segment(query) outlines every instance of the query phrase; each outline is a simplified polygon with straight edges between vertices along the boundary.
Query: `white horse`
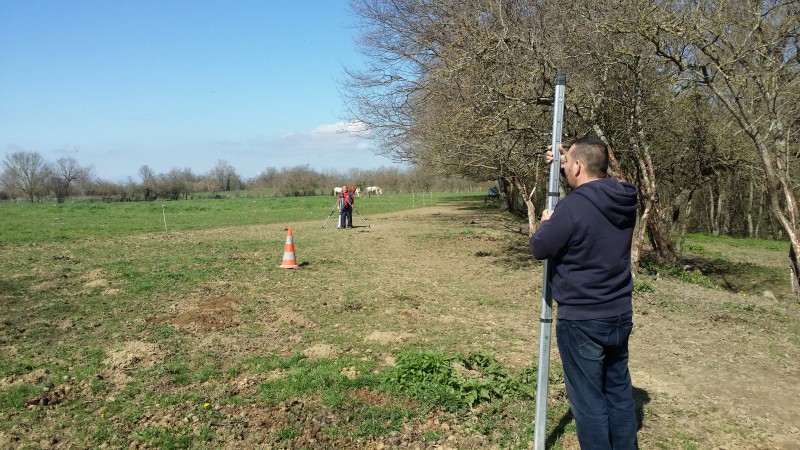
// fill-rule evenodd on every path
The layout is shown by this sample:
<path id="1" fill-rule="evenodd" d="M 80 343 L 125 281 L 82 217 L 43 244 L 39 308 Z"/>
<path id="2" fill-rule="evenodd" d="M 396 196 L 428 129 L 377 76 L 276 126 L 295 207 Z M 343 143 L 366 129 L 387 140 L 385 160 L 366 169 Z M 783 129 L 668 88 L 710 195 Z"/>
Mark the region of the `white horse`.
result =
<path id="1" fill-rule="evenodd" d="M 360 197 L 360 194 L 361 190 L 359 186 L 355 185 L 351 186 L 348 186 L 348 190 L 353 193 L 354 196 L 359 197 Z M 333 188 L 333 195 L 338 195 L 342 193 L 342 187 L 338 186 Z"/>
<path id="2" fill-rule="evenodd" d="M 382 194 L 382 190 L 380 187 L 376 186 L 369 186 L 368 188 L 367 186 L 367 191 L 368 195 L 372 195 L 370 194 L 375 193 L 376 195 L 380 195 Z"/>

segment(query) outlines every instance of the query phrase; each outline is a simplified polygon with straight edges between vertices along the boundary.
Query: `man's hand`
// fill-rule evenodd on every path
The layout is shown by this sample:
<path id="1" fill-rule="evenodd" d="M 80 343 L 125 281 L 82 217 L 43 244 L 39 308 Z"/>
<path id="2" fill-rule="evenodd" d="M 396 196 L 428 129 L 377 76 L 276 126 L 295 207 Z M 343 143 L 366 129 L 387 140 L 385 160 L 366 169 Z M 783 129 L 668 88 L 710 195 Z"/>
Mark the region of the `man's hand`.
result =
<path id="1" fill-rule="evenodd" d="M 546 209 L 542 211 L 541 218 L 541 222 L 548 220 L 552 214 L 550 210 Z"/>
<path id="2" fill-rule="evenodd" d="M 553 160 L 552 144 L 547 147 L 545 162 L 546 160 L 546 164 L 551 164 Z M 564 156 L 567 150 L 559 143 L 560 158 L 559 163 L 563 167 L 565 159 Z"/>

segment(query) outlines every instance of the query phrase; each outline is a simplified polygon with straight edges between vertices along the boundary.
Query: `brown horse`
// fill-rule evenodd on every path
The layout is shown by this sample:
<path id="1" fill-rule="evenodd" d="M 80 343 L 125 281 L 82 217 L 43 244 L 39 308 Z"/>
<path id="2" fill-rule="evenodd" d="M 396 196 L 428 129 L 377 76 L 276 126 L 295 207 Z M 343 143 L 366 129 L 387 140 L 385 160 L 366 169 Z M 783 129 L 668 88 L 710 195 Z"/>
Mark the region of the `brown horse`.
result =
<path id="1" fill-rule="evenodd" d="M 355 196 L 360 197 L 360 186 L 356 185 L 348 185 L 346 186 L 348 190 L 348 191 L 353 193 Z M 338 186 L 333 188 L 333 195 L 337 195 L 341 193 L 343 188 Z"/>

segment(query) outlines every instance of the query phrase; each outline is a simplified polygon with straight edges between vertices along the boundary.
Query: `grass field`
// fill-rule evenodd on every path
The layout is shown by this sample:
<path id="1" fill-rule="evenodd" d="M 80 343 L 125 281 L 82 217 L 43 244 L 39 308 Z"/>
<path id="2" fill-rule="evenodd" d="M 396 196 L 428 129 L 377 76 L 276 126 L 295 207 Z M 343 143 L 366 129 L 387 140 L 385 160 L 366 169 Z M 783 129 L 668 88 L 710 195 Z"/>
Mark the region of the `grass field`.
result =
<path id="1" fill-rule="evenodd" d="M 524 223 L 485 204 L 481 195 L 433 194 L 360 198 L 355 230 L 336 230 L 336 215 L 322 228 L 334 204 L 332 197 L 199 200 L 153 203 L 0 204 L 0 311 L 0 448 L 529 448 L 532 438 L 541 265 L 527 255 Z M 684 262 L 671 266 L 645 262 L 636 283 L 637 328 L 631 343 L 631 367 L 642 421 L 641 448 L 789 448 L 797 440 L 798 406 L 784 402 L 800 394 L 795 380 L 800 373 L 800 307 L 788 300 L 785 243 L 745 241 L 690 235 Z M 574 425 L 569 416 L 557 352 L 553 351 L 547 440 L 553 448 L 576 448 Z M 287 226 L 292 228 L 300 270 L 280 269 Z"/>
<path id="2" fill-rule="evenodd" d="M 283 224 L 290 227 L 292 223 L 319 220 L 321 226 L 336 205 L 336 198 L 332 196 L 322 196 L 275 198 L 265 193 L 264 197 L 234 197 L 185 201 L 108 203 L 99 201 L 70 201 L 60 204 L 54 203 L 0 202 L 0 229 L 4 231 L 0 237 L 0 243 L 67 241 L 86 238 L 107 238 L 140 233 L 170 231 L 184 231 L 241 225 L 268 224 Z M 476 196 L 468 193 L 426 193 L 422 194 L 368 196 L 356 197 L 356 210 L 363 215 L 388 212 L 435 204 L 445 199 Z M 354 219 L 360 222 L 359 217 L 355 214 Z"/>

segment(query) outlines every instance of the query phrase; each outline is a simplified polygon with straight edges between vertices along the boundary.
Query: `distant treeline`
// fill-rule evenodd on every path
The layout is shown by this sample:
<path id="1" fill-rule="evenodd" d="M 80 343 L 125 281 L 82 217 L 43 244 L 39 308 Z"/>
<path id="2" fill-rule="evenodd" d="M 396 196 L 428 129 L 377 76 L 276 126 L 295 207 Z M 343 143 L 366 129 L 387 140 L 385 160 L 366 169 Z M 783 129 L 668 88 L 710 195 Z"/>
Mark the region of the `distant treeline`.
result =
<path id="1" fill-rule="evenodd" d="M 5 157 L 0 175 L 0 200 L 23 200 L 32 202 L 50 200 L 62 202 L 71 196 L 103 201 L 139 201 L 176 200 L 194 198 L 223 198 L 244 191 L 266 191 L 277 197 L 290 197 L 324 195 L 333 195 L 333 188 L 345 184 L 362 186 L 366 195 L 366 186 L 379 186 L 384 194 L 404 192 L 462 192 L 469 191 L 484 192 L 491 181 L 480 183 L 459 177 L 435 175 L 418 168 L 351 169 L 345 172 L 328 171 L 320 172 L 307 165 L 285 168 L 268 167 L 257 176 L 250 179 L 242 178 L 233 166 L 221 159 L 210 172 L 195 175 L 190 168 L 179 169 L 175 168 L 166 173 L 155 173 L 148 165 L 140 166 L 137 179 L 131 177 L 121 183 L 100 179 L 93 175 L 93 168 L 79 165 L 73 158 L 62 158 L 55 162 L 48 162 L 37 152 L 17 152 Z"/>

